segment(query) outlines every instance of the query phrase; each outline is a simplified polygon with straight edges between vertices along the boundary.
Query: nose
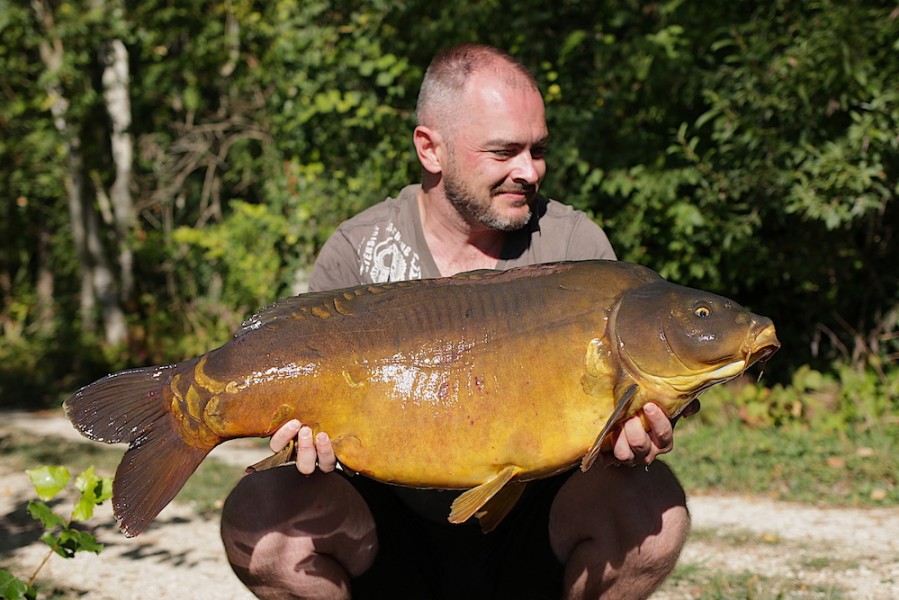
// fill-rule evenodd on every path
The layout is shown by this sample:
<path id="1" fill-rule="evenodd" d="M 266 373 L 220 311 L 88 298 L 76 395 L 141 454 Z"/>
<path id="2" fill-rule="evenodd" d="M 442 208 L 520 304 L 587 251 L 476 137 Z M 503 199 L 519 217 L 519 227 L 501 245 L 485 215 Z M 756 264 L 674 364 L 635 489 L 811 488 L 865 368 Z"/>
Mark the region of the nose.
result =
<path id="1" fill-rule="evenodd" d="M 545 173 L 545 164 L 542 157 L 536 158 L 529 152 L 525 151 L 520 153 L 516 156 L 511 176 L 516 182 L 534 185 L 539 183 Z"/>

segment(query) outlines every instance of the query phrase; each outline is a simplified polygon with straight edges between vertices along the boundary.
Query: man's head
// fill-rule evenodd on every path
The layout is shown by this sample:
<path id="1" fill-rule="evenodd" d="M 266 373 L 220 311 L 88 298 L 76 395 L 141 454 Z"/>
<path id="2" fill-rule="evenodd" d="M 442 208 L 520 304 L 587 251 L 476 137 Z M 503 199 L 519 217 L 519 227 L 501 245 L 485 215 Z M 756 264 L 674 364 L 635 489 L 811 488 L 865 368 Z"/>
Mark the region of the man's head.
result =
<path id="1" fill-rule="evenodd" d="M 548 135 L 542 98 L 534 80 L 525 67 L 501 51 L 482 45 L 465 45 L 450 49 L 437 56 L 427 70 L 418 100 L 417 113 L 419 124 L 415 132 L 415 144 L 425 172 L 425 189 L 441 186 L 446 197 L 466 221 L 473 225 L 503 230 L 515 230 L 525 225 L 530 217 L 530 206 L 545 173 L 544 156 Z"/>

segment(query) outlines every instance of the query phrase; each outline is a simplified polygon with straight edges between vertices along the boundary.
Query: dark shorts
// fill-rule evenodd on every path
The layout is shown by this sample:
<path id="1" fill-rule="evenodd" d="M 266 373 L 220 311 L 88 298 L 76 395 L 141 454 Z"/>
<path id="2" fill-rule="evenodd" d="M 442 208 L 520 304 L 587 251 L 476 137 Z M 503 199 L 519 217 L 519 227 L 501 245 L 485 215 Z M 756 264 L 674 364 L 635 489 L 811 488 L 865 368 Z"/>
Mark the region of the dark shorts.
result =
<path id="1" fill-rule="evenodd" d="M 429 518 L 410 508 L 398 495 L 395 488 L 357 475 L 348 479 L 365 499 L 375 519 L 380 549 L 374 565 L 363 575 L 353 580 L 352 595 L 353 599 L 477 600 L 534 599 L 557 599 L 561 591 L 563 568 L 550 547 L 548 531 L 549 512 L 556 494 L 571 474 L 567 472 L 545 479 L 529 482 L 517 505 L 493 532 L 483 534 L 475 518 L 464 524 L 454 525 L 446 521 L 447 510 L 441 519 Z M 453 494 L 449 492 L 421 491 L 420 494 Z"/>

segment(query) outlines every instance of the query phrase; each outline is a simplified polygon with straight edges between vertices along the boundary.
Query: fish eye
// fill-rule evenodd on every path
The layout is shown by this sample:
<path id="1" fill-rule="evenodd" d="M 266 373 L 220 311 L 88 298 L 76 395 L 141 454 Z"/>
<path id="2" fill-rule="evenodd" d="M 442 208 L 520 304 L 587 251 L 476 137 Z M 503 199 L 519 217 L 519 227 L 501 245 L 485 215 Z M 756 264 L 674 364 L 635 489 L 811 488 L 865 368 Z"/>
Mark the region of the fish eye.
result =
<path id="1" fill-rule="evenodd" d="M 711 313 L 711 309 L 707 306 L 703 305 L 695 308 L 694 313 L 697 317 L 702 318 L 707 318 Z"/>

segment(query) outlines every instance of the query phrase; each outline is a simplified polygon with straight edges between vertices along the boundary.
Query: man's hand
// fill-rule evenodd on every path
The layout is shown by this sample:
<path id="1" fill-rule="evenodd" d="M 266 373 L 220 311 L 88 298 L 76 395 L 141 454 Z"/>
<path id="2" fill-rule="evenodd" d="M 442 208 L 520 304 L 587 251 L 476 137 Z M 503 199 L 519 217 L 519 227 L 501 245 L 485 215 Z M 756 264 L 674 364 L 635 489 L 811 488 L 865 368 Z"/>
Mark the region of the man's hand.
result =
<path id="1" fill-rule="evenodd" d="M 689 416 L 699 411 L 700 405 L 698 400 L 693 400 L 676 419 L 670 420 L 658 406 L 652 403 L 644 404 L 643 411 L 649 426 L 649 431 L 644 430 L 641 420 L 637 417 L 633 417 L 624 422 L 618 431 L 611 455 L 606 456 L 607 463 L 624 465 L 628 466 L 649 465 L 660 455 L 669 452 L 673 449 L 673 429 L 677 418 Z"/>
<path id="2" fill-rule="evenodd" d="M 273 452 L 278 452 L 284 448 L 290 440 L 296 437 L 297 445 L 297 451 L 296 468 L 302 473 L 308 475 L 313 473 L 317 468 L 323 472 L 331 472 L 336 468 L 337 460 L 329 436 L 324 432 L 320 432 L 313 438 L 312 428 L 302 425 L 299 420 L 293 419 L 282 426 L 273 434 L 270 440 L 270 447 Z"/>

